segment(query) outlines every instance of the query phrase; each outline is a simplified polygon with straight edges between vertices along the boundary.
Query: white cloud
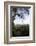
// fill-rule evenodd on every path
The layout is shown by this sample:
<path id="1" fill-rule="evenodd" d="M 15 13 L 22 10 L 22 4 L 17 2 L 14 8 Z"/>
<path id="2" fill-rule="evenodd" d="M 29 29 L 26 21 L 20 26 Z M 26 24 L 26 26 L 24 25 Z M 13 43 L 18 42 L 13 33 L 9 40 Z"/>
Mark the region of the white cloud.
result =
<path id="1" fill-rule="evenodd" d="M 21 25 L 26 24 L 30 24 L 31 20 L 31 14 L 28 15 L 26 14 L 25 13 L 23 17 L 25 18 L 23 19 L 17 16 L 19 15 L 16 15 L 14 22 L 15 25 L 20 24 Z M 32 10 L 30 7 L 30 14 Z"/>

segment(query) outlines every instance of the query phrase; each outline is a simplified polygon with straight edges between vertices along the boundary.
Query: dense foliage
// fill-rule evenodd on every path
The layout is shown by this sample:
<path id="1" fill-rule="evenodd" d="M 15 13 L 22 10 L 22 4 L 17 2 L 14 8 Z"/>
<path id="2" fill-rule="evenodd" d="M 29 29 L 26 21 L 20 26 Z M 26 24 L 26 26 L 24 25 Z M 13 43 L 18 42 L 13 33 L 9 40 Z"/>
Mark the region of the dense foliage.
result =
<path id="1" fill-rule="evenodd" d="M 13 28 L 12 31 L 12 33 L 14 37 L 17 36 L 29 36 L 29 25 L 19 25 L 11 27 Z"/>

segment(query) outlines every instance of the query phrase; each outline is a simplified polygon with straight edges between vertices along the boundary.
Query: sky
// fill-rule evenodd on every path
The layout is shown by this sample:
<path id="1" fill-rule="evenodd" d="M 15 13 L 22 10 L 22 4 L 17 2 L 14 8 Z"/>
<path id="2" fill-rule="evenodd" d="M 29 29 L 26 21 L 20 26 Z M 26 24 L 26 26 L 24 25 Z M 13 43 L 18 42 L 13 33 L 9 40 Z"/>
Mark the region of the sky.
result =
<path id="1" fill-rule="evenodd" d="M 23 13 L 24 11 L 23 9 L 21 12 L 20 10 L 17 11 L 19 14 L 21 13 L 23 14 L 23 18 L 20 18 L 18 15 L 15 16 L 15 20 L 14 20 L 14 23 L 16 26 L 17 24 L 24 25 L 24 24 L 30 24 L 31 21 L 31 14 L 30 13 L 32 12 L 32 9 L 31 8 L 29 9 L 29 15 L 28 14 Z M 23 18 L 25 18 L 23 19 Z"/>

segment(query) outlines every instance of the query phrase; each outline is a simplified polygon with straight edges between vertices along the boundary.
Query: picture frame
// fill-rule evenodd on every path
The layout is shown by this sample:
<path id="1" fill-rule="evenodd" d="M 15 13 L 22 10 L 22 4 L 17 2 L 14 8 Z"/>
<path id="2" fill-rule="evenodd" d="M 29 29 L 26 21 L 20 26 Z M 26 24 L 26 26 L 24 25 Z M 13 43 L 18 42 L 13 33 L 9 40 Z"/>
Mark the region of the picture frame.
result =
<path id="1" fill-rule="evenodd" d="M 6 1 L 6 2 L 4 2 L 4 43 L 7 43 L 7 44 L 16 44 L 16 43 L 34 43 L 35 42 L 35 3 L 30 3 L 30 2 L 27 3 L 27 2 L 11 2 L 11 1 Z M 16 18 L 13 20 L 13 18 Z M 14 25 L 17 25 L 17 26 L 14 26 Z M 18 20 L 17 18 L 19 18 Z M 16 16 L 19 16 L 19 17 Z M 14 24 L 13 23 L 14 22 Z M 17 27 L 15 28 L 15 27 Z M 15 16 L 15 17 L 14 17 Z M 22 17 L 23 16 L 23 17 Z M 22 18 L 22 19 L 21 19 Z M 26 20 L 25 19 L 26 19 Z M 19 25 L 19 26 L 18 26 Z M 15 30 L 15 31 L 14 30 Z M 23 31 L 23 32 L 22 32 Z"/>

